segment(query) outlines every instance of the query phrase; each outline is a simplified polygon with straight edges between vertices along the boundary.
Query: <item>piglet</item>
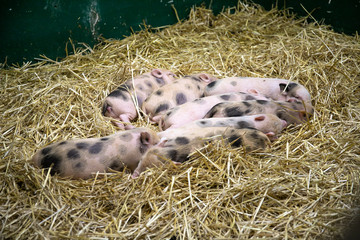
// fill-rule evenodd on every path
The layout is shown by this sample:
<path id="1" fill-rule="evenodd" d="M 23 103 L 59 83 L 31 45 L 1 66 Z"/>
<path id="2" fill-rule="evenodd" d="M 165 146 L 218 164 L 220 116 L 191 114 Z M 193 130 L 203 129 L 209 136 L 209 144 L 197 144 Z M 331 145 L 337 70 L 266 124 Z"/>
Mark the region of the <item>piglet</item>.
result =
<path id="1" fill-rule="evenodd" d="M 214 106 L 203 118 L 215 118 L 230 117 L 251 115 L 258 114 L 273 114 L 284 120 L 289 124 L 300 124 L 306 121 L 313 112 L 313 108 L 309 109 L 302 102 L 295 100 L 291 100 L 288 102 L 277 101 L 263 100 L 249 100 L 251 101 L 230 102 L 226 102 L 220 103 Z"/>
<path id="2" fill-rule="evenodd" d="M 58 143 L 54 143 L 36 152 L 32 159 L 35 166 L 42 168 L 47 168 L 51 167 L 51 175 L 58 174 L 62 177 L 69 177 L 75 179 L 86 179 L 92 177 L 94 173 L 98 172 L 103 173 L 110 169 L 121 171 L 125 167 L 132 171 L 136 168 L 140 159 L 147 149 L 159 143 L 160 139 L 155 132 L 147 128 L 136 128 L 130 130 L 120 131 L 115 134 L 106 137 L 82 139 L 75 139 L 63 141 Z"/>
<path id="3" fill-rule="evenodd" d="M 211 127 L 207 128 L 185 128 L 187 129 L 180 128 L 172 129 L 171 133 L 163 135 L 166 131 L 162 134 L 162 138 L 168 141 L 163 141 L 158 145 L 151 148 L 144 154 L 137 167 L 132 174 L 132 178 L 136 178 L 144 171 L 148 168 L 155 166 L 158 166 L 166 162 L 168 159 L 172 161 L 176 164 L 179 164 L 189 159 L 189 155 L 197 149 L 203 146 L 207 143 L 216 140 L 223 139 L 233 147 L 244 147 L 248 151 L 252 151 L 260 149 L 265 149 L 270 143 L 268 137 L 263 133 L 255 129 L 243 128 L 245 129 L 239 129 L 228 127 Z"/>
<path id="4" fill-rule="evenodd" d="M 175 107 L 166 111 L 159 121 L 159 126 L 161 130 L 165 130 L 169 128 L 175 128 L 180 127 L 192 121 L 197 120 L 203 118 L 208 111 L 215 105 L 221 102 L 228 101 L 254 100 L 256 99 L 269 100 L 265 97 L 260 95 L 254 95 L 246 93 L 240 92 L 235 93 L 228 93 L 216 95 L 200 98 L 194 100 Z"/>
<path id="5" fill-rule="evenodd" d="M 121 129 L 129 129 L 134 128 L 130 123 L 130 121 L 136 118 L 138 114 L 135 106 L 141 106 L 143 102 L 153 91 L 166 84 L 173 82 L 175 79 L 175 75 L 171 72 L 167 70 L 161 69 L 154 69 L 152 71 L 128 80 L 123 84 L 115 90 L 108 95 L 104 102 L 102 110 L 102 115 L 109 117 L 122 121 L 123 122 L 113 122 Z"/>
<path id="6" fill-rule="evenodd" d="M 206 85 L 216 80 L 216 78 L 209 74 L 201 73 L 195 75 L 185 76 L 177 80 L 170 84 L 165 85 L 160 88 L 151 94 L 144 102 L 142 106 L 143 112 L 149 116 L 150 121 L 158 123 L 160 120 L 162 114 L 169 109 L 174 107 L 196 99 L 203 96 Z"/>
<path id="7" fill-rule="evenodd" d="M 179 127 L 182 129 L 195 129 L 201 131 L 202 128 L 217 127 L 227 127 L 238 128 L 240 129 L 245 128 L 256 129 L 266 134 L 271 141 L 276 140 L 279 133 L 287 126 L 287 121 L 283 120 L 272 114 L 259 114 L 255 115 L 235 117 L 215 118 L 208 118 L 196 120 L 188 123 Z M 177 130 L 173 128 L 170 128 L 157 134 L 161 138 L 167 136 L 171 136 L 172 132 L 176 132 Z"/>
<path id="8" fill-rule="evenodd" d="M 207 96 L 224 93 L 231 92 L 246 92 L 252 94 L 259 94 L 276 101 L 287 101 L 290 99 L 294 99 L 305 102 L 305 104 L 311 105 L 311 98 L 310 94 L 306 88 L 302 85 L 298 83 L 290 82 L 289 80 L 272 78 L 264 78 L 242 77 L 227 77 L 213 82 L 206 87 L 205 92 L 205 96 Z"/>

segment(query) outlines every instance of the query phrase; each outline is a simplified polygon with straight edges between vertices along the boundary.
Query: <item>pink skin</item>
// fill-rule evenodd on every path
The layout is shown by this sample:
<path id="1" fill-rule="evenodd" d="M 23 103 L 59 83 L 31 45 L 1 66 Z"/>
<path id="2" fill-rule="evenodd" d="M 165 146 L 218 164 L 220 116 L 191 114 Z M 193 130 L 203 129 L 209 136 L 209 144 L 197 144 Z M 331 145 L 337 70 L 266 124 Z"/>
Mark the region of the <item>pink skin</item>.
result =
<path id="1" fill-rule="evenodd" d="M 241 92 L 236 93 L 220 94 L 201 98 L 184 104 L 171 109 L 170 109 L 162 115 L 159 125 L 161 130 L 165 130 L 169 128 L 177 128 L 182 126 L 190 122 L 203 118 L 210 109 L 215 105 L 221 102 L 228 101 L 240 101 L 248 99 L 270 100 L 265 97 L 258 94 L 254 95 Z"/>
<path id="2" fill-rule="evenodd" d="M 183 77 L 172 83 L 163 86 L 156 91 L 151 94 L 144 102 L 142 106 L 143 112 L 149 116 L 149 120 L 154 123 L 158 123 L 160 121 L 161 117 L 167 110 L 172 108 L 178 105 L 184 104 L 186 102 L 194 100 L 203 96 L 204 90 L 206 85 L 216 80 L 216 78 L 209 74 L 202 73 Z"/>
<path id="3" fill-rule="evenodd" d="M 255 115 L 236 117 L 214 118 L 201 119 L 190 122 L 181 126 L 180 129 L 198 129 L 200 132 L 202 128 L 211 127 L 224 127 L 245 128 L 249 127 L 254 128 L 266 134 L 269 138 L 272 141 L 276 140 L 278 135 L 283 129 L 287 127 L 287 121 L 283 120 L 272 114 L 259 114 Z M 162 132 L 158 133 L 158 136 L 162 138 L 167 136 L 171 136 L 174 132 L 179 131 L 172 127 Z"/>
<path id="4" fill-rule="evenodd" d="M 121 129 L 130 129 L 135 128 L 129 123 L 133 120 L 138 116 L 138 114 L 136 106 L 141 104 L 152 92 L 165 84 L 169 84 L 175 80 L 175 75 L 171 72 L 167 70 L 159 69 L 155 69 L 150 72 L 136 77 L 125 82 L 122 86 L 126 89 L 126 85 L 131 87 L 130 91 L 123 90 L 125 91 L 120 91 L 117 89 L 111 93 L 105 100 L 103 108 L 103 115 L 109 117 L 116 119 L 122 121 L 120 122 L 114 121 L 114 124 L 118 126 Z M 118 95 L 114 95 L 117 91 Z"/>
<path id="5" fill-rule="evenodd" d="M 283 79 L 267 78 L 238 77 L 228 77 L 216 81 L 216 84 L 210 85 L 206 88 L 205 93 L 206 96 L 223 93 L 230 92 L 247 92 L 253 94 L 258 94 L 263 95 L 276 101 L 287 101 L 290 99 L 296 99 L 304 102 L 311 105 L 311 97 L 308 91 L 305 87 L 300 84 L 293 83 L 288 80 Z"/>
<path id="6" fill-rule="evenodd" d="M 120 131 L 115 134 L 102 138 L 72 139 L 59 143 L 52 144 L 43 149 L 36 152 L 32 159 L 35 166 L 42 168 L 47 168 L 52 165 L 54 171 L 62 177 L 69 177 L 75 179 L 85 179 L 90 178 L 97 172 L 103 173 L 108 171 L 110 168 L 114 170 L 121 170 L 126 167 L 133 172 L 136 168 L 143 154 L 150 148 L 159 144 L 160 139 L 155 132 L 147 128 L 138 128 L 125 131 Z M 55 158 L 62 159 L 56 162 Z"/>

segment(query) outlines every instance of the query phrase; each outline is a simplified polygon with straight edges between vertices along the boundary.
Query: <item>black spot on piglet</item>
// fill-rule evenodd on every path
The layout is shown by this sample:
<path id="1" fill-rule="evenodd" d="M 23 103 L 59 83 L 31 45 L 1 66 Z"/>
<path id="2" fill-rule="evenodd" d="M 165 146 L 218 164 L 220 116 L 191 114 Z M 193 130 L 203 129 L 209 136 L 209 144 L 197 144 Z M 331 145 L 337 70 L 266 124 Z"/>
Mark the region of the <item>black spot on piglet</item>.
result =
<path id="1" fill-rule="evenodd" d="M 215 87 L 215 86 L 217 83 L 217 81 L 214 81 L 210 83 L 207 85 L 207 88 L 211 89 L 211 88 Z"/>
<path id="2" fill-rule="evenodd" d="M 182 93 L 178 93 L 177 95 L 176 93 L 176 104 L 179 105 L 183 104 L 187 102 L 187 100 L 186 96 Z"/>
<path id="3" fill-rule="evenodd" d="M 181 145 L 185 145 L 189 143 L 189 139 L 185 137 L 178 137 L 175 139 L 175 143 Z"/>
<path id="4" fill-rule="evenodd" d="M 219 97 L 224 100 L 229 100 L 230 99 L 230 95 L 226 94 L 222 95 Z"/>
<path id="5" fill-rule="evenodd" d="M 89 152 L 89 153 L 94 154 L 99 154 L 97 153 L 101 152 L 103 146 L 102 142 L 98 142 L 94 144 L 91 146 L 90 145 Z"/>
<path id="6" fill-rule="evenodd" d="M 169 105 L 167 104 L 161 104 L 156 108 L 155 113 L 156 115 L 158 113 L 169 109 Z"/>
<path id="7" fill-rule="evenodd" d="M 79 151 L 75 149 L 72 149 L 68 151 L 67 156 L 69 159 L 75 159 L 80 158 L 80 156 Z"/>
<path id="8" fill-rule="evenodd" d="M 43 168 L 47 168 L 52 167 L 51 171 L 50 172 L 51 175 L 54 175 L 55 173 L 59 173 L 59 168 L 62 160 L 60 156 L 55 155 L 51 154 L 52 155 L 46 155 L 41 161 L 41 167 Z"/>
<path id="9" fill-rule="evenodd" d="M 237 128 L 241 129 L 245 128 L 249 128 L 250 126 L 250 124 L 248 122 L 244 121 L 238 121 L 237 124 Z"/>
<path id="10" fill-rule="evenodd" d="M 89 146 L 89 144 L 84 142 L 78 142 L 80 143 L 76 143 L 76 147 L 79 149 L 87 149 Z"/>
<path id="11" fill-rule="evenodd" d="M 238 107 L 228 107 L 230 108 L 226 108 L 225 111 L 226 116 L 228 117 L 243 116 L 244 114 L 244 112 L 239 110 Z"/>
<path id="12" fill-rule="evenodd" d="M 233 135 L 228 138 L 228 142 L 232 144 L 230 145 L 233 147 L 238 147 L 242 146 L 242 141 L 241 136 L 235 135 Z"/>
<path id="13" fill-rule="evenodd" d="M 50 152 L 52 148 L 50 147 L 46 147 L 41 150 L 41 154 L 46 155 Z"/>

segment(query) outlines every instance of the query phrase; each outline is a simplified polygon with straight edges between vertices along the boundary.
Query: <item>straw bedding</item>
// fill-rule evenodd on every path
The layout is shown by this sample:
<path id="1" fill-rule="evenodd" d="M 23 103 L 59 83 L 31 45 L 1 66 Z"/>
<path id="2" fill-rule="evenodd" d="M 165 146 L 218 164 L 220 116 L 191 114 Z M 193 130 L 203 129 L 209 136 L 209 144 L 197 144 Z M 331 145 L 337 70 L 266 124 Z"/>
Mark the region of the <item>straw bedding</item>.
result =
<path id="1" fill-rule="evenodd" d="M 43 57 L 37 63 L 1 69 L 1 149 L 0 176 L 1 192 L 0 201 L 0 236 L 13 239 L 37 239 L 50 238 L 73 239 L 232 239 L 326 239 L 343 237 L 343 227 L 348 225 L 358 208 L 359 184 L 360 102 L 360 43 L 358 35 L 352 37 L 333 32 L 328 26 L 297 18 L 284 11 L 275 10 L 266 11 L 257 6 L 240 3 L 238 9 L 228 9 L 216 16 L 208 9 L 198 8 L 191 11 L 188 20 L 159 29 L 152 29 L 148 26 L 138 33 L 121 40 L 105 39 L 93 49 L 85 45 L 61 61 L 56 61 Z M 28 162 L 35 151 L 51 143 L 71 138 L 99 137 L 114 133 L 117 129 L 101 115 L 102 100 L 121 83 L 133 76 L 149 71 L 154 68 L 166 68 L 179 75 L 206 72 L 218 77 L 237 76 L 269 77 L 290 79 L 307 87 L 312 95 L 316 114 L 305 124 L 287 128 L 268 150 L 249 154 L 240 149 L 229 149 L 221 142 L 213 143 L 195 152 L 191 161 L 180 166 L 170 166 L 150 170 L 135 180 L 130 179 L 128 172 L 117 172 L 100 175 L 88 180 L 71 180 L 49 175 L 48 171 L 35 168 Z M 134 124 L 159 129 L 140 118 Z"/>

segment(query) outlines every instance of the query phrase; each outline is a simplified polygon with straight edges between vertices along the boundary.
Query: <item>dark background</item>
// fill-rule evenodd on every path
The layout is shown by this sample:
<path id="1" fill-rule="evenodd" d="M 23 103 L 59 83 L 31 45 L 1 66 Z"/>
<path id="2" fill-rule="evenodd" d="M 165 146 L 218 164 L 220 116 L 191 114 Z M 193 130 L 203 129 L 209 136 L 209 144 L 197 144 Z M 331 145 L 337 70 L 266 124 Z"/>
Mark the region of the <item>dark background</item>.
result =
<path id="1" fill-rule="evenodd" d="M 101 0 L 36 0 L 32 1 L 26 0 L 2 0 L 0 11 L 0 62 L 9 65 L 31 61 L 43 55 L 55 60 L 66 56 L 65 48 L 70 38 L 78 48 L 80 41 L 92 46 L 98 42 L 99 37 L 120 39 L 131 34 L 131 28 L 135 31 L 140 31 L 140 25 L 144 24 L 156 27 L 174 24 L 177 20 L 172 4 L 176 9 L 180 19 L 185 19 L 188 15 L 192 5 L 210 7 L 217 15 L 224 7 L 237 6 L 238 0 L 138 0 L 134 1 L 126 0 L 115 0 L 111 1 Z M 360 0 L 252 0 L 268 10 L 275 6 L 280 9 L 287 8 L 301 16 L 308 16 L 304 8 L 311 13 L 316 20 L 332 26 L 335 31 L 353 36 L 360 31 Z M 68 44 L 67 49 L 70 55 L 72 52 L 72 47 Z"/>

